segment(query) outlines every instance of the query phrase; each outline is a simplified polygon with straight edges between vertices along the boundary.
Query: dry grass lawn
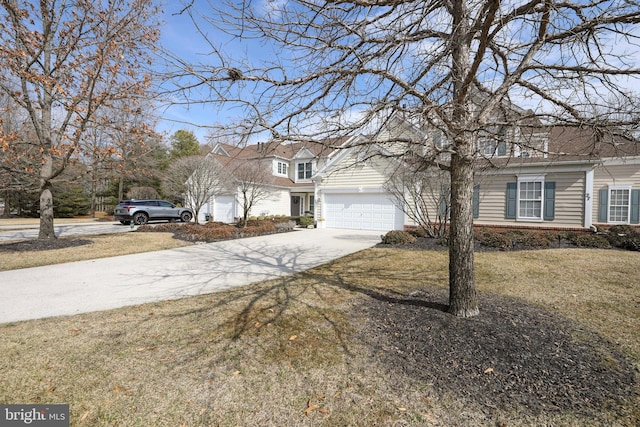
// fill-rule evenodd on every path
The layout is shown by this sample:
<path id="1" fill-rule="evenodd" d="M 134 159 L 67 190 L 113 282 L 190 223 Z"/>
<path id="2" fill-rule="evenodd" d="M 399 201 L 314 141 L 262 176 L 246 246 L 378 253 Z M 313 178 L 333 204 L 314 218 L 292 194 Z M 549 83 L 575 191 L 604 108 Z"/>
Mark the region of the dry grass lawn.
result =
<path id="1" fill-rule="evenodd" d="M 228 292 L 83 315 L 0 325 L 0 401 L 6 403 L 70 403 L 72 426 L 155 426 L 320 425 L 333 426 L 410 425 L 467 426 L 592 425 L 638 425 L 640 418 L 638 387 L 629 397 L 624 416 L 619 417 L 604 406 L 596 418 L 577 407 L 572 410 L 535 412 L 525 408 L 488 408 L 451 393 L 444 393 L 431 384 L 390 372 L 360 336 L 362 319 L 353 316 L 354 309 L 367 303 L 373 293 L 401 298 L 425 287 L 445 287 L 447 280 L 447 253 L 375 248 L 355 254 L 311 271 Z M 640 369 L 640 291 L 638 274 L 640 252 L 571 249 L 539 251 L 478 253 L 477 258 L 477 283 L 482 293 L 512 296 L 573 320 L 586 329 L 594 331 L 621 351 Z M 125 233 L 142 239 L 158 237 L 156 233 Z M 444 366 L 424 366 L 424 370 L 445 370 Z"/>
<path id="2" fill-rule="evenodd" d="M 0 271 L 78 261 L 168 249 L 186 246 L 193 244 L 173 238 L 173 233 L 120 233 L 91 236 L 62 237 L 58 240 L 91 240 L 90 244 L 59 249 L 30 251 L 0 252 Z M 0 247 L 9 244 L 13 242 L 0 243 Z"/>

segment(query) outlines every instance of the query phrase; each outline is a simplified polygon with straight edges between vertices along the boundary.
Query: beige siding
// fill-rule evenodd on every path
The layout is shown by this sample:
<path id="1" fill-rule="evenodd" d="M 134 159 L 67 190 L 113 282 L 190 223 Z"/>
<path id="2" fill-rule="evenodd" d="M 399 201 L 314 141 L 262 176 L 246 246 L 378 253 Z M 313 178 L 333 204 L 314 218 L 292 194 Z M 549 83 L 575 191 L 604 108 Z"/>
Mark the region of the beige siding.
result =
<path id="1" fill-rule="evenodd" d="M 516 225 L 520 227 L 558 227 L 579 228 L 583 227 L 584 219 L 584 196 L 585 176 L 584 172 L 559 173 L 546 174 L 545 181 L 556 183 L 554 220 L 538 222 L 518 221 L 514 219 L 505 219 L 506 191 L 507 182 L 517 182 L 517 175 L 496 175 L 479 177 L 478 182 L 480 186 L 480 194 L 479 217 L 473 221 L 477 224 L 487 225 L 491 224 L 500 225 Z"/>
<path id="2" fill-rule="evenodd" d="M 343 189 L 372 188 L 381 189 L 387 180 L 387 177 L 392 171 L 390 162 L 384 159 L 376 158 L 367 160 L 357 164 L 353 157 L 349 157 L 344 159 L 341 164 L 336 166 L 330 174 L 321 181 L 320 190 Z"/>
<path id="3" fill-rule="evenodd" d="M 629 185 L 634 189 L 640 189 L 640 165 L 636 164 L 625 164 L 627 165 L 601 166 L 595 168 L 594 175 L 594 180 L 593 195 L 594 199 L 593 208 L 593 223 L 599 223 L 598 218 L 599 192 L 602 189 L 606 189 L 610 186 L 617 185 Z"/>
<path id="4" fill-rule="evenodd" d="M 555 218 L 551 223 L 561 226 L 582 227 L 584 223 L 585 195 L 585 172 L 575 172 L 573 173 L 551 174 L 546 177 L 546 181 L 556 181 L 555 210 Z"/>

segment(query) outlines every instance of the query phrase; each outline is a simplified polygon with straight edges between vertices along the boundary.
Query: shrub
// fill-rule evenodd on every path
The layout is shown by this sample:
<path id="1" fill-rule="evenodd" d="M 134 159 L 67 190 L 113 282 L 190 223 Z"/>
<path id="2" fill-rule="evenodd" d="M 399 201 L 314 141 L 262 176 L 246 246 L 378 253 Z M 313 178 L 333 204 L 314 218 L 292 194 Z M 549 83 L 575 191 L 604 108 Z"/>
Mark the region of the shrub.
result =
<path id="1" fill-rule="evenodd" d="M 212 222 L 207 222 L 201 225 L 204 227 L 207 228 L 212 228 L 225 227 L 230 226 L 227 224 L 222 222 L 216 221 L 210 221 Z"/>
<path id="2" fill-rule="evenodd" d="M 534 231 L 532 231 L 527 233 L 523 233 L 519 236 L 514 239 L 516 243 L 524 248 L 545 248 L 550 246 L 549 236 L 545 233 Z"/>
<path id="3" fill-rule="evenodd" d="M 598 234 L 586 233 L 572 233 L 567 235 L 567 237 L 574 245 L 578 247 L 595 248 L 599 248 L 606 249 L 611 248 L 611 245 L 607 239 L 607 238 L 602 235 Z"/>
<path id="4" fill-rule="evenodd" d="M 608 229 L 607 239 L 612 246 L 627 250 L 640 251 L 640 232 L 628 225 L 616 225 Z"/>
<path id="5" fill-rule="evenodd" d="M 394 231 L 390 231 L 383 236 L 382 237 L 382 244 L 406 244 L 413 243 L 418 239 L 408 232 L 404 231 L 396 230 L 392 230 Z"/>
<path id="6" fill-rule="evenodd" d="M 494 230 L 482 230 L 475 233 L 475 237 L 478 242 L 483 245 L 493 248 L 504 249 L 511 248 L 513 245 L 513 241 L 512 237 L 503 232 L 499 232 Z"/>
<path id="7" fill-rule="evenodd" d="M 147 232 L 173 232 L 179 228 L 184 226 L 182 224 L 170 223 L 159 224 L 154 226 L 150 225 L 143 225 L 138 227 L 136 231 Z"/>
<path id="8" fill-rule="evenodd" d="M 189 240 L 204 240 L 208 241 L 215 240 L 228 239 L 232 237 L 236 229 L 233 227 L 219 227 L 217 228 L 209 228 L 200 230 L 195 233 L 189 233 Z"/>
<path id="9" fill-rule="evenodd" d="M 409 230 L 409 233 L 414 236 L 418 238 L 421 238 L 429 236 L 428 235 L 427 231 L 422 227 L 419 227 Z"/>
<path id="10" fill-rule="evenodd" d="M 275 225 L 275 231 L 278 232 L 292 231 L 295 227 L 296 225 L 295 221 L 288 220 L 290 221 L 282 222 L 276 222 Z"/>
<path id="11" fill-rule="evenodd" d="M 310 226 L 314 224 L 314 219 L 311 217 L 300 217 L 299 219 L 299 223 L 301 227 L 306 227 Z"/>

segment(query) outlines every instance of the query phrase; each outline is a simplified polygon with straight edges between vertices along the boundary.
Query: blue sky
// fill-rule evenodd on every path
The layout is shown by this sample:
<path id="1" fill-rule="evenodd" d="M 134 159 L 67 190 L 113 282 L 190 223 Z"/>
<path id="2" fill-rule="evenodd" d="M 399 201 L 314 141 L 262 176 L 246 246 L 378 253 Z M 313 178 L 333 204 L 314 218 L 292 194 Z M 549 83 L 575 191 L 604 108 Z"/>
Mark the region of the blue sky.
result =
<path id="1" fill-rule="evenodd" d="M 161 30 L 161 41 L 163 46 L 177 54 L 181 57 L 194 63 L 209 63 L 213 66 L 218 65 L 216 56 L 211 56 L 211 47 L 206 44 L 201 36 L 196 30 L 188 14 L 176 14 L 184 7 L 181 1 L 165 0 L 164 13 L 162 17 L 164 24 Z M 231 121 L 235 112 L 213 104 L 206 105 L 176 106 L 158 112 L 162 118 L 157 129 L 169 135 L 180 129 L 191 130 L 197 137 L 202 145 L 207 142 L 205 137 L 209 131 L 203 127 Z M 206 32 L 209 39 L 229 52 L 237 53 L 238 57 L 248 56 L 253 60 L 259 60 L 264 57 L 268 47 L 261 46 L 259 41 L 231 41 L 227 35 L 217 31 L 210 25 L 205 23 L 200 28 Z M 621 86 L 637 91 L 640 86 L 638 79 L 627 79 Z M 263 8 L 269 7 L 274 8 L 280 7 L 286 0 L 257 0 L 257 2 L 265 1 Z M 611 50 L 629 49 L 633 52 L 637 52 L 639 47 L 626 45 L 619 46 L 615 42 L 611 46 Z M 208 8 L 208 2 L 201 0 L 195 0 L 195 7 Z M 524 98 L 522 107 L 535 109 L 535 105 L 526 105 Z M 217 0 L 211 0 L 215 5 Z"/>
<path id="2" fill-rule="evenodd" d="M 164 47 L 183 57 L 200 62 L 206 59 L 206 46 L 194 29 L 189 16 L 185 14 L 177 15 L 183 6 L 178 2 L 172 1 L 164 7 L 164 13 L 162 17 L 164 24 L 161 29 L 161 42 Z M 159 110 L 160 116 L 166 119 L 160 121 L 157 129 L 170 135 L 181 129 L 191 130 L 197 136 L 201 144 L 205 143 L 206 129 L 199 128 L 195 125 L 206 126 L 218 121 L 218 113 L 213 106 L 175 106 Z"/>
<path id="3" fill-rule="evenodd" d="M 183 7 L 182 3 L 174 0 L 165 5 L 162 20 L 164 24 L 161 28 L 161 42 L 164 48 L 195 64 L 209 63 L 213 66 L 219 65 L 215 56 L 211 55 L 212 49 L 198 32 L 187 13 L 179 14 Z M 170 135 L 181 128 L 194 132 L 201 144 L 207 143 L 205 138 L 209 131 L 206 127 L 230 121 L 234 118 L 234 111 L 212 104 L 207 105 L 174 106 L 158 111 L 162 118 L 157 129 Z M 259 46 L 259 41 L 231 40 L 229 36 L 213 28 L 210 24 L 202 23 L 201 29 L 207 32 L 207 37 L 215 44 L 222 47 L 228 52 L 236 52 L 240 55 L 259 60 L 263 55 L 265 46 Z M 208 12 L 206 2 L 195 0 L 195 8 L 202 7 L 204 12 Z"/>

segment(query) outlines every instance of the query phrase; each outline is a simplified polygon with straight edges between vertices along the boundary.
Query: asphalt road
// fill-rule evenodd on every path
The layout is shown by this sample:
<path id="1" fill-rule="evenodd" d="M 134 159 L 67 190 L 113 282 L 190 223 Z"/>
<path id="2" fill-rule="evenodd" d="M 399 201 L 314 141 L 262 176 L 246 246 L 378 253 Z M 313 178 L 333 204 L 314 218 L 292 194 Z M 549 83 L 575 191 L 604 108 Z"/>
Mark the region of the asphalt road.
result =
<path id="1" fill-rule="evenodd" d="M 65 236 L 82 235 L 108 234 L 113 233 L 127 232 L 132 230 L 130 226 L 123 225 L 118 222 L 113 222 L 99 223 L 93 222 L 91 223 L 80 223 L 70 224 L 54 225 L 55 233 L 57 237 Z M 30 239 L 38 237 L 39 225 L 10 225 L 8 226 L 0 226 L 0 242 L 6 241 Z"/>

